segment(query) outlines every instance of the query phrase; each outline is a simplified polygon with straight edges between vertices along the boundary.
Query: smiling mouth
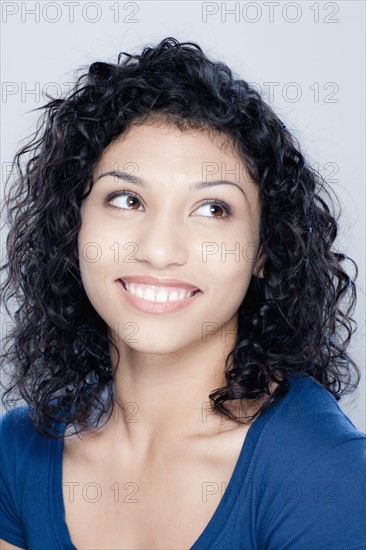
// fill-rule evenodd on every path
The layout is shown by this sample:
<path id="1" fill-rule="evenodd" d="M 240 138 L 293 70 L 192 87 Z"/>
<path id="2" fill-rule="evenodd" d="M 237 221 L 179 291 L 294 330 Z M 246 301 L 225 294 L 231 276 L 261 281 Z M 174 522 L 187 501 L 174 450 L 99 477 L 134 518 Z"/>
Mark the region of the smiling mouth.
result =
<path id="1" fill-rule="evenodd" d="M 122 279 L 119 279 L 125 290 L 131 294 L 143 299 L 151 302 L 164 303 L 176 302 L 183 301 L 194 296 L 201 291 L 198 289 L 186 289 L 175 287 L 173 288 L 150 285 L 139 283 L 133 283 L 127 282 Z"/>

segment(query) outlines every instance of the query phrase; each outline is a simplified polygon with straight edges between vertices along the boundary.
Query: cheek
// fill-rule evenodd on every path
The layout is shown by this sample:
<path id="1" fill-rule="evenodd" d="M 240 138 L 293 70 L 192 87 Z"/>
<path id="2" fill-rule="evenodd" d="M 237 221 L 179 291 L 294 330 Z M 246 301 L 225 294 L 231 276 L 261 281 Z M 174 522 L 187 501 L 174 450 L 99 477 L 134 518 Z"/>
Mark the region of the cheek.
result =
<path id="1" fill-rule="evenodd" d="M 224 242 L 214 250 L 217 252 L 207 257 L 207 263 L 203 263 L 202 265 L 207 274 L 206 279 L 208 283 L 208 288 L 216 295 L 217 299 L 221 296 L 223 303 L 223 307 L 239 307 L 245 296 L 252 277 L 255 264 L 255 260 L 258 248 L 258 243 L 248 241 Z"/>
<path id="2" fill-rule="evenodd" d="M 78 249 L 80 261 L 80 267 L 86 269 L 96 267 L 108 261 L 108 257 L 111 255 L 113 262 L 113 239 L 108 230 L 105 223 L 101 220 L 99 216 L 90 209 L 90 211 L 86 208 L 79 233 L 78 238 Z"/>
<path id="3" fill-rule="evenodd" d="M 236 238 L 214 242 L 204 243 L 202 257 L 202 265 L 207 267 L 213 272 L 213 276 L 223 283 L 231 284 L 237 281 L 242 281 L 251 276 L 253 271 L 258 251 L 259 242 L 253 237 L 240 241 Z"/>
<path id="4" fill-rule="evenodd" d="M 238 263 L 228 261 L 220 265 L 223 266 L 217 274 L 218 278 L 216 283 L 217 291 L 222 293 L 230 307 L 233 306 L 239 307 L 245 296 L 252 276 L 252 267 L 246 262 L 242 260 Z"/>
<path id="5" fill-rule="evenodd" d="M 109 256 L 111 252 L 108 248 L 106 241 L 106 237 L 102 231 L 101 227 L 96 223 L 92 224 L 87 219 L 83 221 L 78 237 L 78 251 L 80 272 L 84 288 L 87 294 L 92 290 L 97 287 L 98 279 L 100 282 Z"/>
<path id="6" fill-rule="evenodd" d="M 116 267 L 118 272 L 118 263 L 123 269 L 123 264 L 137 261 L 133 259 L 137 255 L 136 228 L 128 222 L 123 223 L 116 220 L 111 220 L 103 211 L 90 205 L 90 208 L 85 209 L 83 221 L 79 232 L 78 243 L 79 257 L 88 263 L 97 262 L 98 266 L 107 265 L 112 269 Z"/>

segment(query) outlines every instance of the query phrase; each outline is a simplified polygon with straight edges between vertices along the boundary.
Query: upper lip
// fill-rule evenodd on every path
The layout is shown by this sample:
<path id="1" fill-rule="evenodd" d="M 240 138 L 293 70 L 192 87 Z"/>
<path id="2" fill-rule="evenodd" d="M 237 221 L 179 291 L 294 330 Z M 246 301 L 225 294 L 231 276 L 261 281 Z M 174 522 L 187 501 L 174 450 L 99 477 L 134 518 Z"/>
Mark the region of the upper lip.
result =
<path id="1" fill-rule="evenodd" d="M 169 278 L 157 278 L 152 276 L 142 275 L 138 275 L 130 276 L 126 276 L 120 277 L 120 280 L 130 283 L 143 284 L 151 285 L 159 287 L 177 287 L 186 289 L 191 290 L 201 290 L 197 287 L 185 281 Z"/>

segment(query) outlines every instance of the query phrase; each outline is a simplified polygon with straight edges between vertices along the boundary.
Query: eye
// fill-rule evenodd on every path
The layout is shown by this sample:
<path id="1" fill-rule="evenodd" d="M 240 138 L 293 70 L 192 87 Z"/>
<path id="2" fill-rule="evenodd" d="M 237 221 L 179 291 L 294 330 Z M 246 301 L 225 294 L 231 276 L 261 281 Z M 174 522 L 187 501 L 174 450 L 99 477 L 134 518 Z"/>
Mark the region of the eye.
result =
<path id="1" fill-rule="evenodd" d="M 116 191 L 111 193 L 105 197 L 105 200 L 108 204 L 120 198 L 118 206 L 110 204 L 109 206 L 121 210 L 138 210 L 141 202 L 137 195 L 133 192 L 126 189 L 124 190 Z M 197 210 L 205 208 L 208 214 L 202 216 L 214 219 L 218 219 L 227 218 L 231 216 L 233 212 L 232 208 L 229 205 L 217 198 L 214 198 L 201 205 Z M 218 215 L 209 215 L 211 214 L 215 214 L 215 210 Z"/>
<path id="2" fill-rule="evenodd" d="M 230 217 L 232 214 L 232 210 L 230 206 L 221 200 L 216 198 L 206 202 L 198 208 L 198 210 L 206 207 L 206 212 L 208 212 L 208 216 L 203 216 L 208 218 L 218 219 Z M 218 215 L 211 216 L 215 211 L 219 213 Z M 220 211 L 224 213 L 223 215 L 220 215 Z"/>
<path id="3" fill-rule="evenodd" d="M 116 191 L 108 195 L 105 199 L 108 203 L 119 198 L 119 202 L 120 206 L 110 205 L 113 208 L 129 210 L 137 210 L 139 205 L 135 203 L 140 203 L 138 196 L 133 192 L 126 190 L 122 191 Z"/>

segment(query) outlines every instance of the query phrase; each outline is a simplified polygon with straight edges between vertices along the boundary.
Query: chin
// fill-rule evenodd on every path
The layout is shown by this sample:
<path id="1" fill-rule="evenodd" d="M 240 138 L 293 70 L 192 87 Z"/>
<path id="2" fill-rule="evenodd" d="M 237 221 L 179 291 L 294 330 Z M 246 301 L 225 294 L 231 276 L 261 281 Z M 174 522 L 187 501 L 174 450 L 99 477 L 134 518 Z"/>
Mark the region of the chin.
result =
<path id="1" fill-rule="evenodd" d="M 178 341 L 170 337 L 165 333 L 163 338 L 158 330 L 155 334 L 151 331 L 147 334 L 143 334 L 144 331 L 139 330 L 134 336 L 129 338 L 127 337 L 122 340 L 122 344 L 128 347 L 132 351 L 146 355 L 165 355 L 179 352 L 190 346 L 189 342 Z M 132 342 L 133 339 L 138 341 Z"/>

